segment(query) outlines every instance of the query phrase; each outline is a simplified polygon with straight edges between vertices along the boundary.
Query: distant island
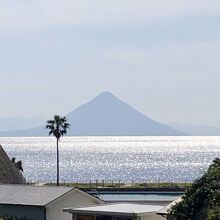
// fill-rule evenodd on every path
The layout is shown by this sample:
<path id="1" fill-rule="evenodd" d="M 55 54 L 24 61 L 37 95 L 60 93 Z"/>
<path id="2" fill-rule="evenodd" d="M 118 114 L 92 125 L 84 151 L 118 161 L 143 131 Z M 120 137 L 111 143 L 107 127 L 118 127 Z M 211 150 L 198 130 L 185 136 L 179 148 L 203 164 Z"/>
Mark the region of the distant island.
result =
<path id="1" fill-rule="evenodd" d="M 209 126 L 196 126 L 185 124 L 169 123 L 168 124 L 169 126 L 180 131 L 184 131 L 183 132 L 187 131 L 190 135 L 195 136 L 219 136 L 220 134 L 220 129 L 215 127 Z"/>
<path id="2" fill-rule="evenodd" d="M 109 92 L 103 92 L 87 103 L 82 105 L 76 109 L 72 111 L 66 115 L 68 119 L 72 126 L 67 135 L 74 136 L 179 136 L 188 135 L 188 133 L 180 131 L 167 125 L 158 122 L 153 120 L 136 110 L 132 107 L 126 103 L 119 99 Z M 44 125 L 30 129 L 26 129 L 0 132 L 0 136 L 46 136 L 48 135 Z"/>

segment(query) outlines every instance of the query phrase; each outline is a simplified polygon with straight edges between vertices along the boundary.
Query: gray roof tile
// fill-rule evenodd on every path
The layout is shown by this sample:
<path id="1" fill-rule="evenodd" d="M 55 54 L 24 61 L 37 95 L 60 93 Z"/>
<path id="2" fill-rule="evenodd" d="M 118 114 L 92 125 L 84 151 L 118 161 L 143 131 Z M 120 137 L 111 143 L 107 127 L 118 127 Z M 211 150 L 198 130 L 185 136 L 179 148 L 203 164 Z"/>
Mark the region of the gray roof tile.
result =
<path id="1" fill-rule="evenodd" d="M 65 187 L 54 187 L 56 186 L 50 187 L 45 186 L 41 187 L 36 186 L 18 185 L 0 185 L 0 204 L 7 204 L 22 205 L 43 206 L 44 206 L 49 203 L 70 191 L 74 189 L 75 188 Z"/>

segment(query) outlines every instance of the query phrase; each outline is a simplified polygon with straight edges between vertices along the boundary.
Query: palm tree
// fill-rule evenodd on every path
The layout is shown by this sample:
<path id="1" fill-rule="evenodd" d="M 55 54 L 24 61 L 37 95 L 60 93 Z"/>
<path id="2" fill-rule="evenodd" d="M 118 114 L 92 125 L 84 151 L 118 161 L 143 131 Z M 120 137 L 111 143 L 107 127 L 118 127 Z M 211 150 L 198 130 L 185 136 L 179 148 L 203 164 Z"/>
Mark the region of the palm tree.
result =
<path id="1" fill-rule="evenodd" d="M 46 121 L 46 129 L 49 129 L 49 135 L 53 134 L 56 138 L 57 142 L 57 186 L 59 186 L 59 149 L 58 144 L 61 136 L 67 134 L 67 128 L 68 130 L 70 125 L 67 121 L 67 119 L 66 117 L 62 117 L 58 115 L 54 115 L 53 119 L 51 120 Z"/>

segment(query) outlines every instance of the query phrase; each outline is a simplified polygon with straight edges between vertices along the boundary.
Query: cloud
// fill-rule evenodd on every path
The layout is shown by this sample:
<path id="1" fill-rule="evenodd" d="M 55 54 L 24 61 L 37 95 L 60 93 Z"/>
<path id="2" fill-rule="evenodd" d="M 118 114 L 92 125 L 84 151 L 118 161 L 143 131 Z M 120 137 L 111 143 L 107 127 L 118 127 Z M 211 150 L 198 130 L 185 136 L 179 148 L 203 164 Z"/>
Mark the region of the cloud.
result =
<path id="1" fill-rule="evenodd" d="M 0 26 L 1 32 L 6 31 L 16 31 L 18 32 L 24 30 L 34 31 L 45 28 L 52 27 L 63 27 L 67 26 L 76 27 L 89 27 L 100 26 L 104 27 L 109 26 L 120 26 L 124 25 L 133 26 L 140 25 L 147 22 L 157 21 L 161 21 L 165 19 L 175 18 L 181 16 L 198 15 L 196 16 L 204 15 L 219 16 L 220 10 L 220 2 L 217 0 L 206 1 L 208 0 L 156 0 L 152 1 L 140 0 L 113 0 L 109 1 L 103 0 L 82 0 L 78 1 L 72 0 L 65 0 L 61 1 L 55 0 L 22 0 L 18 1 L 10 0 L 0 0 Z"/>
<path id="2" fill-rule="evenodd" d="M 190 42 L 183 43 L 169 42 L 162 44 L 156 45 L 151 48 L 137 48 L 127 47 L 107 48 L 101 52 L 102 56 L 102 59 L 124 65 L 142 67 L 143 69 L 151 67 L 154 68 L 159 69 L 163 72 L 164 69 L 172 71 L 173 69 L 177 70 L 182 73 L 186 70 L 185 74 L 195 71 L 194 67 L 196 66 L 199 68 L 196 70 L 202 73 L 205 69 L 211 73 L 213 69 L 217 75 L 219 67 L 218 56 L 220 52 L 220 41 L 213 41 L 211 42 Z M 160 65 L 156 64 L 160 63 Z"/>

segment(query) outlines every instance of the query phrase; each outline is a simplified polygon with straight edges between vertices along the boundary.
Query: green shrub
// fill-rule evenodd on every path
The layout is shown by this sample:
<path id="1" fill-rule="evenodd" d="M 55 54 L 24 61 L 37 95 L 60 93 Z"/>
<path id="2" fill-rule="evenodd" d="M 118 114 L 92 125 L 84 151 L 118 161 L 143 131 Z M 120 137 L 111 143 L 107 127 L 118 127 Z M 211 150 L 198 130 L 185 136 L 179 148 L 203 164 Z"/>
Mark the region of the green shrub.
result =
<path id="1" fill-rule="evenodd" d="M 200 178 L 195 181 L 192 186 L 185 194 L 182 201 L 176 205 L 172 207 L 168 215 L 168 220 L 220 220 L 219 211 L 220 213 L 220 159 L 216 158 L 210 166 L 205 174 Z"/>

